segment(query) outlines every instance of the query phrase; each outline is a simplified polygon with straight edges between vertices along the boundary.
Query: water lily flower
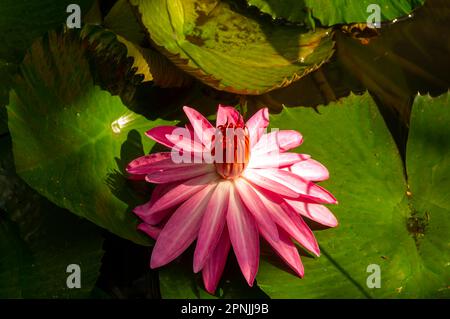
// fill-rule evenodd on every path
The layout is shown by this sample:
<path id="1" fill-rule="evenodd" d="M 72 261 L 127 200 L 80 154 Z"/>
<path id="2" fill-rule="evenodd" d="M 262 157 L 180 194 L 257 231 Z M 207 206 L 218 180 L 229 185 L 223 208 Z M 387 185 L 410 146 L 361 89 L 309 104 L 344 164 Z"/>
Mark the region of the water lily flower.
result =
<path id="1" fill-rule="evenodd" d="M 145 132 L 147 136 L 159 143 L 169 147 L 172 151 L 152 154 L 138 158 L 128 165 L 127 170 L 132 178 L 141 178 L 156 185 L 149 202 L 134 209 L 134 213 L 143 220 L 138 228 L 156 240 L 149 267 L 154 268 L 166 265 L 178 257 L 196 240 L 193 262 L 194 273 L 201 272 L 206 290 L 211 293 L 215 291 L 222 275 L 231 246 L 242 273 L 249 285 L 253 285 L 258 270 L 260 250 L 260 236 L 265 239 L 279 256 L 298 276 L 303 277 L 304 269 L 294 241 L 313 254 L 319 256 L 320 250 L 314 235 L 303 218 L 334 228 L 339 222 L 325 205 L 338 203 L 333 195 L 314 182 L 327 180 L 329 174 L 327 168 L 307 155 L 287 151 L 299 146 L 303 140 L 302 134 L 292 130 L 278 130 L 267 133 L 269 121 L 267 108 L 259 110 L 245 123 L 240 113 L 233 107 L 219 105 L 215 127 L 200 113 L 189 107 L 183 107 L 190 123 L 186 127 L 166 126 L 157 127 Z"/>

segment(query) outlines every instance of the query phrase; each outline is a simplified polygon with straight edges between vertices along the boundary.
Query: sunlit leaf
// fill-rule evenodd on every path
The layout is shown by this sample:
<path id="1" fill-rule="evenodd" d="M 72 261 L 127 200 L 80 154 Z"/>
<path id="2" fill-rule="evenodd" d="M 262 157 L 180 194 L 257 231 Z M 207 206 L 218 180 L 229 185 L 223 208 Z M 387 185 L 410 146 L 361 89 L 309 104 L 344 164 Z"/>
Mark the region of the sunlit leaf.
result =
<path id="1" fill-rule="evenodd" d="M 315 69 L 330 58 L 333 52 L 333 43 L 330 31 L 322 28 L 310 33 L 299 27 L 276 25 L 269 21 L 241 12 L 226 1 L 189 0 L 157 1 L 132 0 L 131 2 L 137 9 L 152 41 L 160 48 L 162 52 L 180 68 L 207 84 L 219 89 L 242 94 L 259 94 L 289 84 Z"/>
<path id="2" fill-rule="evenodd" d="M 425 96 L 416 98 L 413 109 L 406 162 L 407 181 L 405 177 L 404 168 L 396 146 L 375 104 L 369 95 L 352 96 L 318 109 L 318 113 L 311 109 L 302 107 L 285 109 L 281 114 L 272 116 L 271 125 L 281 129 L 297 129 L 303 134 L 305 140 L 299 151 L 312 155 L 327 166 L 331 174 L 330 180 L 322 184 L 337 197 L 340 203 L 332 208 L 340 223 L 338 228 L 315 232 L 321 246 L 322 256 L 315 259 L 304 257 L 305 277 L 300 279 L 264 259 L 261 263 L 257 279 L 261 289 L 271 297 L 280 298 L 334 298 L 377 297 L 392 298 L 449 297 L 448 283 L 450 278 L 449 228 L 450 204 L 448 193 L 449 186 L 450 136 L 450 108 L 448 94 L 435 99 Z M 378 289 L 366 284 L 373 281 L 370 265 L 379 265 L 382 285 Z"/>
<path id="3" fill-rule="evenodd" d="M 142 203 L 143 198 L 137 198 L 123 174 L 124 168 L 131 159 L 148 152 L 153 143 L 143 135 L 145 131 L 156 125 L 163 125 L 168 122 L 158 119 L 151 121 L 127 108 L 120 99 L 94 85 L 85 52 L 81 47 L 80 41 L 69 34 L 60 36 L 51 32 L 44 40 L 35 42 L 21 68 L 21 74 L 16 81 L 8 108 L 9 126 L 13 141 L 14 156 L 18 174 L 32 187 L 58 205 L 75 213 L 120 236 L 141 244 L 149 244 L 149 239 L 136 230 L 137 220 L 131 211 L 138 203 Z"/>

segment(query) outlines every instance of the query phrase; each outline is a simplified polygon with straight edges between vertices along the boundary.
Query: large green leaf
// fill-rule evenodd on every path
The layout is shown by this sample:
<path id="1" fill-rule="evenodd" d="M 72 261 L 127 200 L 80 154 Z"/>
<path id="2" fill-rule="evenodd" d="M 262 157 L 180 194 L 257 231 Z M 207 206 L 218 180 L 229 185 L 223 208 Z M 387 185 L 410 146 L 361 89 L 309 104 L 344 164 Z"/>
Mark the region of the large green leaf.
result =
<path id="1" fill-rule="evenodd" d="M 450 184 L 450 96 L 448 93 L 432 99 L 429 95 L 416 97 L 411 116 L 409 140 L 407 146 L 407 158 L 406 165 L 409 188 L 411 195 L 410 201 L 411 215 L 409 227 L 414 237 L 419 252 L 415 275 L 418 288 L 422 289 L 421 294 L 427 296 L 443 296 L 450 297 L 449 284 L 450 278 Z M 439 288 L 434 294 L 432 289 Z"/>
<path id="2" fill-rule="evenodd" d="M 409 297 L 450 297 L 448 286 L 450 281 L 449 224 L 450 199 L 448 195 L 450 174 L 449 131 L 450 107 L 447 94 L 437 99 L 426 97 L 417 97 L 413 109 L 407 160 L 408 179 L 412 194 L 409 193 L 404 174 L 404 168 L 396 147 L 375 104 L 369 95 L 359 96 L 354 95 L 325 107 L 318 107 L 318 113 L 309 108 L 298 108 L 284 109 L 282 113 L 271 117 L 271 127 L 297 129 L 304 135 L 305 141 L 300 151 L 310 154 L 326 165 L 332 174 L 330 180 L 323 184 L 338 197 L 339 205 L 331 208 L 341 223 L 338 228 L 315 232 L 321 247 L 322 257 L 314 259 L 304 256 L 305 278 L 300 279 L 273 263 L 262 260 L 257 278 L 260 288 L 271 297 L 281 298 Z M 379 265 L 381 270 L 381 288 L 370 288 L 365 284 L 368 277 L 367 267 L 372 264 Z"/>
<path id="3" fill-rule="evenodd" d="M 89 296 L 97 280 L 100 268 L 103 252 L 102 248 L 103 240 L 100 228 L 71 214 L 67 211 L 54 205 L 31 189 L 15 174 L 10 139 L 4 136 L 0 141 L 0 298 L 85 298 Z M 80 288 L 69 289 L 66 284 L 67 278 L 71 273 L 67 273 L 67 267 L 72 264 L 80 265 Z"/>
<path id="4" fill-rule="evenodd" d="M 187 0 L 156 1 L 132 0 L 132 4 L 137 6 L 137 11 L 153 42 L 179 67 L 215 88 L 241 94 L 258 94 L 287 85 L 315 69 L 330 58 L 333 52 L 332 36 L 329 30 L 321 29 L 311 33 L 300 27 L 275 25 L 271 22 L 240 12 L 227 1 Z"/>
<path id="5" fill-rule="evenodd" d="M 10 62 L 18 63 L 21 61 L 26 50 L 31 44 L 34 39 L 40 36 L 49 30 L 59 26 L 66 22 L 67 18 L 70 14 L 65 11 L 68 5 L 74 3 L 72 0 L 61 0 L 57 1 L 51 0 L 34 1 L 22 0 L 2 0 L 0 7 L 0 59 L 4 59 Z M 94 0 L 82 0 L 76 2 L 80 6 L 82 17 L 89 9 Z"/>
<path id="6" fill-rule="evenodd" d="M 161 120 L 148 121 L 144 116 L 134 113 L 123 104 L 120 98 L 102 90 L 93 83 L 85 53 L 78 38 L 67 34 L 59 36 L 51 32 L 45 39 L 35 42 L 30 52 L 25 59 L 11 95 L 8 110 L 8 122 L 13 141 L 14 156 L 18 174 L 32 187 L 58 205 L 75 213 L 120 236 L 141 244 L 149 244 L 148 238 L 136 230 L 137 219 L 130 210 L 141 201 L 130 188 L 130 183 L 123 175 L 124 168 L 131 159 L 149 152 L 152 142 L 144 136 L 144 132 L 154 126 L 168 123 Z"/>
<path id="7" fill-rule="evenodd" d="M 295 0 L 247 0 L 248 3 L 257 7 L 263 12 L 269 14 L 274 18 L 283 18 L 293 22 L 297 22 L 310 24 L 309 20 L 312 18 L 318 19 L 323 26 L 331 26 L 336 24 L 365 23 L 373 11 L 367 9 L 373 4 L 380 6 L 381 21 L 391 20 L 408 15 L 417 7 L 423 4 L 426 0 L 305 0 L 301 1 Z"/>

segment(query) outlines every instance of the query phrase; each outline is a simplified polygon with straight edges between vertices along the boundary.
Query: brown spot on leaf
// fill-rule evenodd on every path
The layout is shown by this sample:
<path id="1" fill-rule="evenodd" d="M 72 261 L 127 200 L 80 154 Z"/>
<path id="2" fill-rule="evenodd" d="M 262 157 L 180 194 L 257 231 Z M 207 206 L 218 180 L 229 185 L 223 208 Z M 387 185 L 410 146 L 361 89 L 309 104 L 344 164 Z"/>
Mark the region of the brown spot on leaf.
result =
<path id="1" fill-rule="evenodd" d="M 189 42 L 198 46 L 203 46 L 205 44 L 204 40 L 200 37 L 195 35 L 187 35 L 186 38 Z"/>

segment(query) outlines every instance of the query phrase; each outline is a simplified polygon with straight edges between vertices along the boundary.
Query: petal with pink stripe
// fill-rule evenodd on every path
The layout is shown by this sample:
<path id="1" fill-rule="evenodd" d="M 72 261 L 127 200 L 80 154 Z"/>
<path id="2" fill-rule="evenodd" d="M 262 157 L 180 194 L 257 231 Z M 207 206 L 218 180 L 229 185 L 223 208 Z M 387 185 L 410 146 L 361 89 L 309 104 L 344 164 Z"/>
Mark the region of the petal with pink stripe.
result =
<path id="1" fill-rule="evenodd" d="M 259 236 L 256 223 L 252 215 L 248 211 L 242 203 L 236 190 L 232 187 L 230 190 L 230 196 L 227 217 L 227 224 L 232 245 L 235 254 L 242 273 L 250 287 L 253 286 L 254 279 L 258 270 L 260 249 L 259 244 Z"/>
<path id="2" fill-rule="evenodd" d="M 259 229 L 263 229 L 268 236 L 270 236 L 272 241 L 278 241 L 278 231 L 277 227 L 267 210 L 267 207 L 265 207 L 254 190 L 252 186 L 243 179 L 238 179 L 235 181 L 235 185 L 240 197 L 247 208 L 254 217 L 257 223 Z"/>
<path id="3" fill-rule="evenodd" d="M 323 205 L 312 202 L 305 202 L 297 200 L 293 200 L 285 199 L 286 202 L 298 213 L 316 222 L 325 226 L 332 227 L 337 227 L 338 223 L 337 219 L 329 209 Z"/>
<path id="4" fill-rule="evenodd" d="M 304 268 L 299 254 L 297 248 L 290 238 L 288 234 L 282 229 L 278 229 L 279 235 L 279 241 L 274 241 L 266 231 L 260 228 L 260 233 L 289 267 L 293 269 L 298 276 L 303 277 L 304 275 Z"/>
<path id="5" fill-rule="evenodd" d="M 333 195 L 329 192 L 323 188 L 310 181 L 304 179 L 293 173 L 286 170 L 278 169 L 262 169 L 258 170 L 258 174 L 270 180 L 271 181 L 279 183 L 292 190 L 304 197 L 311 199 L 319 203 L 335 204 L 338 202 Z"/>
<path id="6" fill-rule="evenodd" d="M 206 209 L 205 215 L 203 217 L 202 222 L 198 236 L 197 243 L 194 255 L 193 267 L 195 273 L 199 272 L 203 267 L 206 261 L 215 249 L 220 238 L 220 236 L 226 223 L 226 214 L 228 206 L 229 196 L 229 190 L 232 186 L 232 182 L 228 181 L 219 182 L 213 193 Z"/>
<path id="7" fill-rule="evenodd" d="M 216 184 L 210 184 L 181 205 L 170 218 L 162 230 L 158 237 L 152 253 L 150 264 L 151 268 L 156 268 L 164 265 L 170 262 L 179 256 L 194 241 L 197 236 L 205 210 Z"/>
<path id="8" fill-rule="evenodd" d="M 241 125 L 242 127 L 244 124 L 243 119 L 241 115 L 235 108 L 231 106 L 227 106 L 219 105 L 218 108 L 216 123 L 216 127 L 227 124 Z"/>
<path id="9" fill-rule="evenodd" d="M 286 153 L 275 152 L 274 154 L 266 154 L 262 156 L 251 156 L 250 160 L 247 167 L 250 168 L 282 168 L 294 165 L 302 162 L 307 160 L 311 157 L 306 154 L 302 154 L 286 152 Z"/>
<path id="10" fill-rule="evenodd" d="M 307 180 L 314 181 L 323 181 L 329 179 L 329 172 L 327 168 L 319 162 L 312 159 L 307 160 L 296 163 L 288 168 L 289 171 Z"/>
<path id="11" fill-rule="evenodd" d="M 157 184 L 174 182 L 177 181 L 181 181 L 196 177 L 202 175 L 210 173 L 215 172 L 215 168 L 213 164 L 193 164 L 188 166 L 182 165 L 178 166 L 175 168 L 150 172 L 146 177 L 146 181 Z"/>
<path id="12" fill-rule="evenodd" d="M 284 152 L 294 148 L 302 144 L 303 138 L 301 134 L 295 131 L 291 130 L 282 130 L 278 131 L 274 131 L 267 134 L 262 135 L 257 144 L 251 149 L 252 155 L 260 155 L 275 152 Z"/>
<path id="13" fill-rule="evenodd" d="M 223 230 L 219 241 L 214 251 L 208 259 L 204 266 L 202 270 L 202 277 L 204 282 L 205 288 L 209 293 L 213 294 L 217 288 L 218 283 L 221 277 L 224 270 L 229 252 L 231 246 L 228 231 L 225 225 L 224 231 Z"/>
<path id="14" fill-rule="evenodd" d="M 164 210 L 171 208 L 183 202 L 192 196 L 197 193 L 210 184 L 215 183 L 218 179 L 218 175 L 214 172 L 202 175 L 185 181 L 175 186 L 169 191 L 154 200 L 151 204 L 149 208 L 149 214 L 153 214 L 158 212 Z"/>
<path id="15" fill-rule="evenodd" d="M 250 142 L 250 146 L 252 147 L 257 144 L 262 135 L 266 132 L 266 129 L 269 124 L 269 115 L 268 108 L 263 108 L 258 111 L 247 121 L 246 126 L 249 130 Z"/>

